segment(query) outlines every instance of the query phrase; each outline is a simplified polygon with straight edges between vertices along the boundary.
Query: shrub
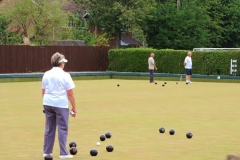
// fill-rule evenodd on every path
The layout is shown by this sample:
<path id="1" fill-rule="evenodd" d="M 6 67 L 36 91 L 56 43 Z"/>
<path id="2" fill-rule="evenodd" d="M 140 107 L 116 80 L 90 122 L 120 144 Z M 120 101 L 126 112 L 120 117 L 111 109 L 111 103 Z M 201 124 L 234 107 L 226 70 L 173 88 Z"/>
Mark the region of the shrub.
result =
<path id="1" fill-rule="evenodd" d="M 170 73 L 181 74 L 185 73 L 185 70 L 183 64 L 185 58 L 188 51 L 182 50 L 170 50 L 166 49 L 162 50 L 158 50 L 149 48 L 131 48 L 127 49 L 114 49 L 109 51 L 109 65 L 108 70 L 112 71 L 127 72 L 148 72 L 148 59 L 151 52 L 155 53 L 155 61 L 158 68 L 156 72 L 163 73 Z M 208 52 L 193 52 L 192 61 L 193 59 L 193 73 L 195 74 L 218 75 L 218 74 L 225 75 L 229 75 L 230 65 L 230 59 L 237 59 L 240 63 L 240 51 L 210 51 Z M 240 68 L 237 73 L 240 74 Z"/>

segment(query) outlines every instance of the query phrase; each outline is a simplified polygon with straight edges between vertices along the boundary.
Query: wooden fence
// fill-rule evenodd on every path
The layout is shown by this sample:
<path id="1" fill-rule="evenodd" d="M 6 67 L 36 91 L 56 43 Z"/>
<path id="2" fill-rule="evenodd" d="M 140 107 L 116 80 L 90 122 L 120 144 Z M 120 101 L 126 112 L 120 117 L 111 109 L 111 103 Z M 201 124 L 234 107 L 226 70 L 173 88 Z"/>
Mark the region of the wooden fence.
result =
<path id="1" fill-rule="evenodd" d="M 106 71 L 108 66 L 108 50 L 112 48 L 108 47 L 104 47 L 84 46 L 26 46 L 0 45 L 0 74 L 9 73 L 23 73 L 40 72 L 44 72 L 52 68 L 50 61 L 51 57 L 55 52 L 59 52 L 64 55 L 68 62 L 65 66 L 65 70 L 74 72 L 89 71 Z"/>

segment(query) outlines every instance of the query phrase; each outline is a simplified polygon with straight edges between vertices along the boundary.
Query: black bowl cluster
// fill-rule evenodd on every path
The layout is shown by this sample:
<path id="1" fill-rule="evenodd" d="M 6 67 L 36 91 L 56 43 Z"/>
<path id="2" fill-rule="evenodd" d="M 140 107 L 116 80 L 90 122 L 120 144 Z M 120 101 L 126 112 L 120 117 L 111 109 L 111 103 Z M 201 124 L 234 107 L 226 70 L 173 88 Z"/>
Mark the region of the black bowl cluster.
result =
<path id="1" fill-rule="evenodd" d="M 168 82 L 164 82 L 162 85 L 163 88 L 167 83 Z M 155 86 L 156 85 L 159 83 L 155 82 Z M 175 84 L 178 84 L 178 82 L 175 82 Z"/>
<path id="2" fill-rule="evenodd" d="M 112 136 L 113 135 L 109 132 L 106 133 L 101 135 L 100 136 L 100 141 L 105 141 L 107 137 L 109 140 Z M 97 149 L 94 149 L 90 150 L 90 155 L 93 156 L 97 156 L 98 154 L 98 153 Z M 110 145 L 106 146 L 107 153 L 108 152 L 112 152 L 114 149 L 115 148 L 111 145 Z"/>
<path id="3" fill-rule="evenodd" d="M 113 135 L 109 132 L 107 132 L 107 134 L 106 132 L 104 136 L 104 134 L 100 135 L 100 141 L 105 141 L 106 138 L 111 138 L 112 136 Z"/>
<path id="4" fill-rule="evenodd" d="M 186 133 L 186 137 L 189 139 L 190 139 L 194 136 L 193 135 L 191 132 L 187 132 L 189 133 Z M 176 130 L 173 129 L 169 130 L 169 134 L 172 135 L 176 134 L 175 133 L 175 131 Z M 161 127 L 160 129 L 159 127 L 159 132 L 161 133 L 165 133 L 165 128 Z"/>
<path id="5" fill-rule="evenodd" d="M 71 155 L 76 155 L 77 153 L 77 147 L 76 149 L 77 145 L 76 142 L 70 142 L 69 144 L 70 150 L 69 151 Z M 45 160 L 53 160 L 53 158 L 51 154 L 49 154 L 45 156 L 44 159 Z"/>
<path id="6" fill-rule="evenodd" d="M 71 155 L 76 155 L 77 153 L 77 147 L 76 149 L 77 145 L 76 142 L 70 142 L 69 144 L 70 150 L 69 151 Z"/>
<path id="7" fill-rule="evenodd" d="M 163 87 L 168 83 L 166 82 L 163 83 L 165 84 L 162 84 Z"/>

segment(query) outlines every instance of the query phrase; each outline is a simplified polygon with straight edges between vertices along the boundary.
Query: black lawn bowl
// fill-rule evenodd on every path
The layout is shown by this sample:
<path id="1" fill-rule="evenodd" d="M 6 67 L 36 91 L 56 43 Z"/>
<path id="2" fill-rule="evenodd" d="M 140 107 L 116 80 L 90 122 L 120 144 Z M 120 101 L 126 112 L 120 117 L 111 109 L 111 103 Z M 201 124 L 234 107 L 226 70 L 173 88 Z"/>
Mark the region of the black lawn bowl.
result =
<path id="1" fill-rule="evenodd" d="M 106 132 L 108 133 L 105 133 L 106 138 L 111 138 L 112 134 L 110 132 Z"/>
<path id="2" fill-rule="evenodd" d="M 169 132 L 170 135 L 174 135 L 175 134 L 175 130 L 173 129 L 172 128 Z"/>
<path id="3" fill-rule="evenodd" d="M 188 85 L 188 82 L 186 82 L 186 85 Z"/>
<path id="4" fill-rule="evenodd" d="M 106 148 L 107 152 L 112 152 L 114 149 L 115 148 L 111 145 L 108 145 Z"/>
<path id="5" fill-rule="evenodd" d="M 118 87 L 121 85 L 117 84 Z"/>
<path id="6" fill-rule="evenodd" d="M 167 82 L 164 82 L 164 84 L 167 84 Z"/>
<path id="7" fill-rule="evenodd" d="M 69 151 L 71 155 L 76 155 L 77 153 L 77 148 L 75 147 L 71 147 Z"/>
<path id="8" fill-rule="evenodd" d="M 194 136 L 193 135 L 191 132 L 188 132 L 186 135 L 187 138 L 190 139 Z"/>
<path id="9" fill-rule="evenodd" d="M 70 142 L 69 145 L 70 148 L 75 147 L 77 147 L 77 144 L 74 142 Z"/>
<path id="10" fill-rule="evenodd" d="M 177 84 L 178 84 L 178 82 L 174 82 Z"/>
<path id="11" fill-rule="evenodd" d="M 101 141 L 105 141 L 106 138 L 105 135 L 100 135 L 100 139 Z"/>
<path id="12" fill-rule="evenodd" d="M 163 87 L 166 85 L 162 84 Z"/>
<path id="13" fill-rule="evenodd" d="M 157 85 L 157 82 L 155 82 L 155 85 Z"/>
<path id="14" fill-rule="evenodd" d="M 52 155 L 49 154 L 45 156 L 44 159 L 45 160 L 53 160 L 53 159 Z"/>
<path id="15" fill-rule="evenodd" d="M 165 132 L 165 128 L 161 127 L 159 130 L 160 133 L 164 133 Z"/>
<path id="16" fill-rule="evenodd" d="M 92 149 L 91 151 L 90 149 L 90 155 L 93 156 L 97 156 L 98 152 L 96 149 Z"/>

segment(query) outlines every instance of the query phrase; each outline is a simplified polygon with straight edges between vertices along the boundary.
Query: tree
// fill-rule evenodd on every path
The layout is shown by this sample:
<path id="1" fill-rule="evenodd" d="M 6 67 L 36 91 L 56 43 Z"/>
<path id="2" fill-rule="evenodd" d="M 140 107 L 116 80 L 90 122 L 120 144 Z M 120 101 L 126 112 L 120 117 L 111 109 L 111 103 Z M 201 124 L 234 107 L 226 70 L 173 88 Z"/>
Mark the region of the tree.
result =
<path id="1" fill-rule="evenodd" d="M 15 29 L 19 29 L 24 38 L 29 38 L 35 43 L 41 45 L 50 43 L 50 41 L 58 37 L 58 31 L 62 26 L 67 24 L 68 14 L 64 11 L 62 9 L 63 6 L 66 5 L 66 0 L 50 0 L 52 1 L 46 0 L 6 0 L 6 4 L 5 8 L 3 12 L 6 16 L 8 20 L 11 20 L 11 24 Z"/>
<path id="2" fill-rule="evenodd" d="M 224 14 L 222 8 L 221 0 L 210 0 L 212 1 L 206 0 L 198 0 L 200 5 L 204 7 L 206 12 L 210 19 L 210 21 L 208 24 L 207 31 L 208 29 L 211 36 L 209 37 L 210 43 L 209 47 L 218 48 L 222 47 L 223 42 L 224 44 L 225 39 L 223 35 L 224 31 L 225 33 L 225 29 L 223 26 L 224 22 L 223 21 Z"/>
<path id="3" fill-rule="evenodd" d="M 8 30 L 8 25 L 10 24 L 10 20 L 9 22 L 1 13 L 0 15 L 0 45 L 15 44 L 19 44 L 23 41 L 22 40 L 20 36 L 15 34 L 16 33 L 10 32 Z"/>
<path id="4" fill-rule="evenodd" d="M 111 0 L 74 0 L 76 3 L 80 5 L 82 9 L 80 12 L 84 13 L 85 12 L 89 12 L 91 16 L 90 19 L 93 24 L 102 28 L 104 28 L 104 32 L 105 32 L 112 36 L 116 36 L 118 38 L 117 41 L 117 46 L 120 46 L 121 32 L 124 31 L 132 32 L 135 30 L 141 30 L 146 27 L 147 23 L 146 24 L 146 20 L 151 19 L 155 10 L 155 0 L 117 0 L 119 1 Z"/>
<path id="5" fill-rule="evenodd" d="M 84 40 L 85 44 L 89 46 L 99 45 L 104 46 L 102 45 L 107 46 L 108 44 L 108 36 L 104 34 L 102 35 L 98 35 L 96 36 L 88 30 L 88 23 L 84 18 L 80 18 L 78 13 L 72 13 L 70 17 L 69 18 L 72 23 L 71 27 L 62 27 L 61 32 L 61 39 L 76 40 Z"/>
<path id="6" fill-rule="evenodd" d="M 208 29 L 211 34 L 210 40 L 211 46 L 211 47 L 215 47 L 230 48 L 240 47 L 240 20 L 239 22 L 240 16 L 240 11 L 239 9 L 240 5 L 240 1 L 232 0 L 210 0 L 212 1 L 206 0 L 197 0 L 201 3 L 204 4 L 204 5 L 211 20 L 211 23 L 209 23 Z"/>
<path id="7" fill-rule="evenodd" d="M 240 47 L 240 11 L 239 9 L 240 5 L 240 1 L 232 0 L 223 0 L 221 1 L 222 5 L 221 4 L 223 13 L 224 16 L 222 18 L 223 23 L 222 27 L 224 28 L 224 33 L 222 34 L 224 38 L 224 40 L 222 46 L 225 48 L 236 48 Z"/>
<path id="8" fill-rule="evenodd" d="M 176 1 L 170 1 L 158 4 L 156 16 L 152 20 L 148 21 L 148 29 L 146 30 L 148 46 L 161 49 L 169 48 L 170 49 L 192 49 L 196 47 L 204 47 L 209 45 L 209 39 L 210 35 L 207 29 L 209 22 L 210 24 L 210 19 L 206 12 L 206 11 L 203 7 L 198 5 L 195 1 L 181 0 L 181 4 L 179 8 L 177 8 L 178 3 L 177 5 Z"/>

